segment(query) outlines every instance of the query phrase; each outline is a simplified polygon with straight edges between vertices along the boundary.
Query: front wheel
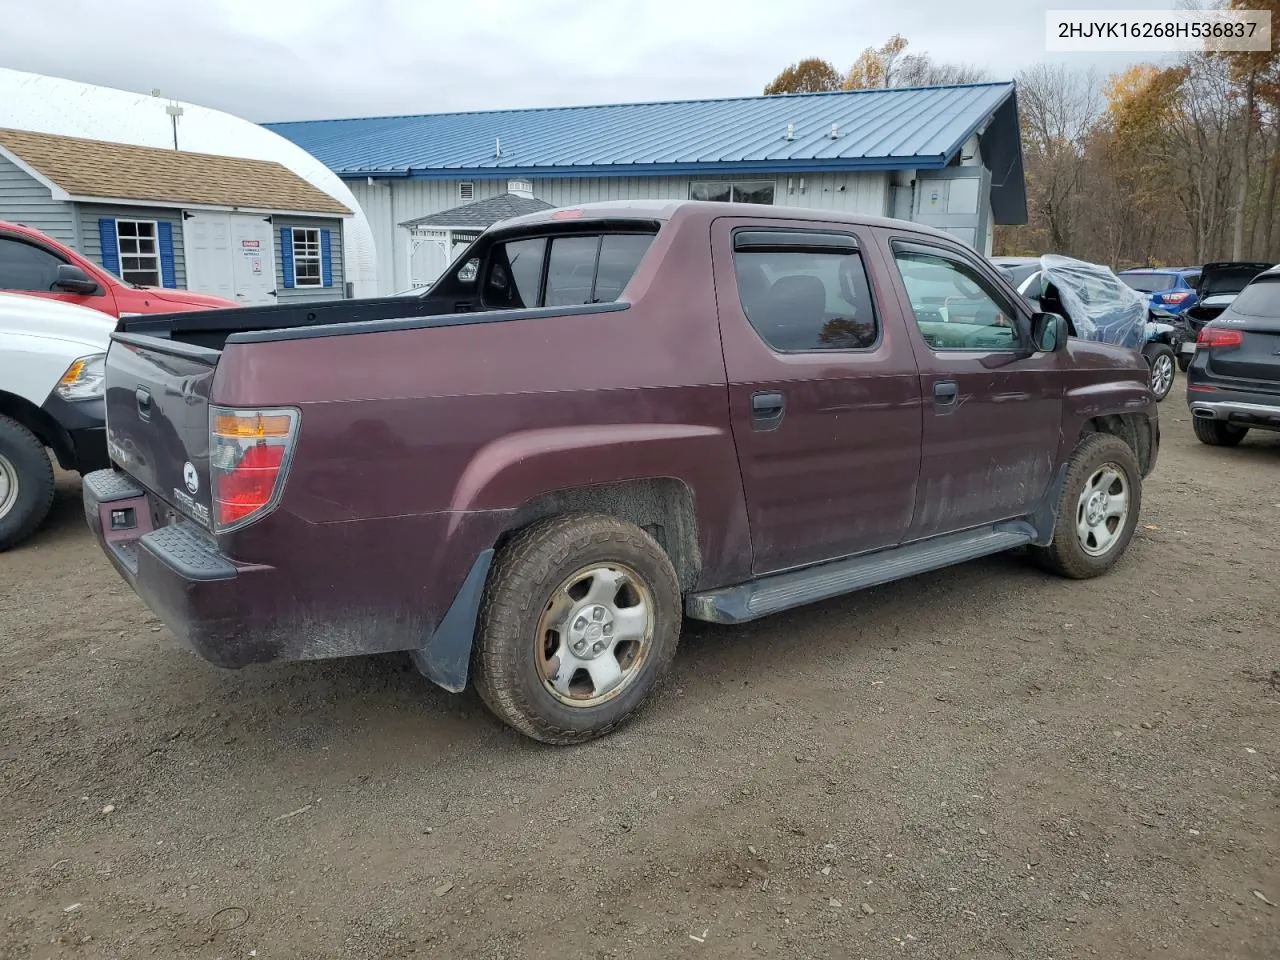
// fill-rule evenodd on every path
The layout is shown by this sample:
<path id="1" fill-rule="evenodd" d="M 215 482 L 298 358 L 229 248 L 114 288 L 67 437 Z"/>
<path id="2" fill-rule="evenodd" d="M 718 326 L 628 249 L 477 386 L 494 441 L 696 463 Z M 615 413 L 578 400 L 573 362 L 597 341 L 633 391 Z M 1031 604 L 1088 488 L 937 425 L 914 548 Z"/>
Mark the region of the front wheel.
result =
<path id="1" fill-rule="evenodd" d="M 32 535 L 48 515 L 54 497 L 55 485 L 52 465 L 41 441 L 22 425 L 8 417 L 0 416 L 0 552 L 16 546 Z"/>
<path id="2" fill-rule="evenodd" d="M 579 514 L 543 520 L 518 533 L 496 557 L 482 605 L 472 665 L 477 691 L 490 710 L 508 725 L 534 739 L 551 744 L 574 744 L 603 736 L 630 718 L 645 701 L 670 664 L 677 647 L 682 620 L 681 593 L 673 566 L 661 547 L 645 530 L 607 515 Z"/>
<path id="3" fill-rule="evenodd" d="M 1058 506 L 1054 538 L 1048 546 L 1031 548 L 1034 558 L 1048 570 L 1073 579 L 1087 579 L 1101 575 L 1111 568 L 1123 554 L 1131 540 L 1138 521 L 1142 500 L 1141 471 L 1133 450 L 1121 439 L 1109 434 L 1089 434 L 1080 441 L 1071 459 Z"/>
<path id="4" fill-rule="evenodd" d="M 1149 387 L 1158 402 L 1166 398 L 1173 386 L 1176 355 L 1171 347 L 1162 343 L 1150 343 L 1145 347 L 1143 352 L 1149 367 Z"/>

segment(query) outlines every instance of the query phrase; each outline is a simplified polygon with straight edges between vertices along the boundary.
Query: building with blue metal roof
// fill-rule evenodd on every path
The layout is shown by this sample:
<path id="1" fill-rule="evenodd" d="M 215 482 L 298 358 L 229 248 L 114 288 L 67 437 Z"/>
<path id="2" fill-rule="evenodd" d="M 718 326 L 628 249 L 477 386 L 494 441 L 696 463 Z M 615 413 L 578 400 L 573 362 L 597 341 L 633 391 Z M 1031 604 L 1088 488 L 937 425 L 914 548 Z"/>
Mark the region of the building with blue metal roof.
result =
<path id="1" fill-rule="evenodd" d="M 609 199 L 721 199 L 911 219 L 949 230 L 989 254 L 993 224 L 1025 224 L 1027 217 L 1015 85 L 1009 82 L 710 100 L 511 110 L 276 123 L 265 125 L 322 161 L 348 183 L 369 220 L 379 252 L 381 294 L 430 282 L 448 264 L 455 250 L 448 228 L 423 232 L 423 219 L 466 203 L 504 195 L 531 196 L 557 206 Z"/>

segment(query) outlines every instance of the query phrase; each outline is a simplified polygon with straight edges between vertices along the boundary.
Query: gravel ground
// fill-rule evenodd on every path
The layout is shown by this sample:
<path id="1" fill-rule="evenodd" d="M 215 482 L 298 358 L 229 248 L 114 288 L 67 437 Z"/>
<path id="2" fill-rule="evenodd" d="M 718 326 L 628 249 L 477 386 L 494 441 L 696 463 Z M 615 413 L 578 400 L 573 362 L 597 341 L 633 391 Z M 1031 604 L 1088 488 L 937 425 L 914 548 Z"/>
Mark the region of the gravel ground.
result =
<path id="1" fill-rule="evenodd" d="M 1280 632 L 1277 627 L 1280 437 L 1250 437 L 1239 450 L 1211 450 L 1193 440 L 1180 385 L 1163 405 L 1165 440 L 1136 541 L 1111 575 L 1088 584 L 1050 579 L 1011 557 L 994 558 L 734 629 L 689 624 L 670 681 L 637 721 L 609 739 L 569 750 L 537 746 L 498 725 L 471 694 L 444 694 L 397 656 L 222 672 L 180 648 L 115 575 L 86 532 L 74 477 L 63 477 L 54 520 L 29 546 L 0 556 L 0 958 L 581 957 L 1276 958 L 1280 953 Z"/>

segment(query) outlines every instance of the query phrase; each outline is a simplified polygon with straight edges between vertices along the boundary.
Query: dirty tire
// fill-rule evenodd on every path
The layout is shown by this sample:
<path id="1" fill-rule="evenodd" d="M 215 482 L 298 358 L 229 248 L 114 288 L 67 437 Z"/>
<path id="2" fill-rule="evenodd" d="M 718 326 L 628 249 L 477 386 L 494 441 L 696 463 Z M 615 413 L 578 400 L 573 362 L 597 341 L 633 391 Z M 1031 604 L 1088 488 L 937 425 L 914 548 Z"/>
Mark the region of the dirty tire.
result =
<path id="1" fill-rule="evenodd" d="M 1058 506 L 1057 519 L 1053 541 L 1046 547 L 1031 547 L 1031 556 L 1043 569 L 1073 579 L 1088 579 L 1106 573 L 1125 552 L 1139 520 L 1142 499 L 1141 470 L 1134 452 L 1124 440 L 1109 434 L 1093 433 L 1082 438 L 1072 455 Z M 1101 465 L 1113 463 L 1124 472 L 1131 502 L 1115 542 L 1105 554 L 1095 557 L 1086 552 L 1077 533 L 1077 510 L 1081 495 L 1090 478 Z"/>
<path id="2" fill-rule="evenodd" d="M 1192 422 L 1195 435 L 1202 443 L 1213 446 L 1224 446 L 1233 447 L 1237 445 L 1244 439 L 1248 432 L 1248 428 L 1226 422 L 1221 420 L 1193 417 Z"/>
<path id="3" fill-rule="evenodd" d="M 42 443 L 22 425 L 7 417 L 0 415 L 0 470 L 11 475 L 7 484 L 0 477 L 0 551 L 5 551 L 20 544 L 33 534 L 49 513 L 54 495 L 54 476 L 51 462 Z M 7 493 L 16 481 L 16 495 Z"/>
<path id="4" fill-rule="evenodd" d="M 499 553 L 490 572 L 480 613 L 471 671 L 481 699 L 497 717 L 521 733 L 545 743 L 561 745 L 580 743 L 605 735 L 629 719 L 644 702 L 668 668 L 676 651 L 682 622 L 681 593 L 673 566 L 660 545 L 642 529 L 605 514 L 575 514 L 543 520 L 518 533 Z M 594 563 L 626 565 L 641 578 L 652 596 L 654 620 L 651 645 L 633 680 L 613 698 L 592 706 L 573 706 L 563 703 L 545 688 L 537 662 L 538 624 L 555 590 L 578 570 Z"/>

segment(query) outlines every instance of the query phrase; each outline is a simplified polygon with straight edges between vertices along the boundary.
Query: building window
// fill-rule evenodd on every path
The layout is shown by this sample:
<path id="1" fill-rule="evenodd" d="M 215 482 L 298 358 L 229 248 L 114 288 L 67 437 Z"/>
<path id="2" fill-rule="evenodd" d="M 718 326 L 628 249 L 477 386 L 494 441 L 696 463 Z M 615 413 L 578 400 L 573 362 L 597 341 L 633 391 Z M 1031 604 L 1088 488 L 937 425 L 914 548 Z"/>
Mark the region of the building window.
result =
<path id="1" fill-rule="evenodd" d="M 460 182 L 458 185 L 458 200 L 466 202 L 474 199 L 474 182 Z"/>
<path id="2" fill-rule="evenodd" d="M 124 281 L 140 285 L 157 287 L 162 285 L 162 281 L 157 241 L 157 221 L 149 221 L 117 219 L 116 228 L 121 277 Z"/>
<path id="3" fill-rule="evenodd" d="M 320 230 L 315 228 L 292 228 L 292 242 L 295 277 L 295 287 L 318 287 L 323 285 Z"/>
<path id="4" fill-rule="evenodd" d="M 727 181 L 695 181 L 690 183 L 689 196 L 691 200 L 764 204 L 774 204 L 775 181 L 756 180 Z"/>

